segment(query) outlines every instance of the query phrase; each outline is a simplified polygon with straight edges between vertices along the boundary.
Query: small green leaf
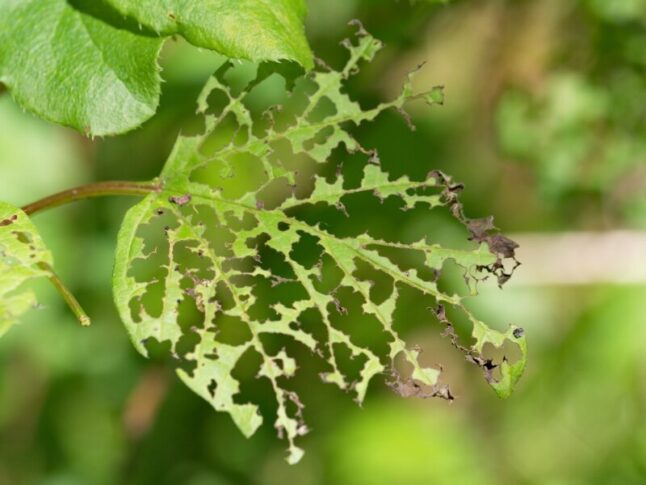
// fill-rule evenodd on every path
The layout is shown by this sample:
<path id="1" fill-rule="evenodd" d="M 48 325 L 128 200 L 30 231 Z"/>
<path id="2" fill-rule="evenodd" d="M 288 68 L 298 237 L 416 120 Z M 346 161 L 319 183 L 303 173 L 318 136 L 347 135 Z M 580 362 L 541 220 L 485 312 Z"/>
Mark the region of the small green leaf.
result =
<path id="1" fill-rule="evenodd" d="M 432 90 L 425 94 L 425 98 L 426 102 L 430 105 L 436 104 L 443 105 L 445 97 L 444 92 L 444 86 L 434 86 Z"/>
<path id="2" fill-rule="evenodd" d="M 30 0 L 16 1 L 2 0 L 0 4 L 0 81 L 7 86 L 18 103 L 26 109 L 47 120 L 75 128 L 87 134 L 102 135 L 120 133 L 136 127 L 155 113 L 159 98 L 160 82 L 156 60 L 162 43 L 160 39 L 144 37 L 114 27 L 76 10 L 65 0 Z"/>
<path id="3" fill-rule="evenodd" d="M 194 45 L 214 50 L 228 57 L 260 61 L 294 60 L 309 69 L 313 66 L 313 57 L 306 39 L 303 24 L 306 13 L 305 0 L 193 0 L 189 2 L 185 0 L 105 0 L 121 13 L 137 21 L 161 35 L 169 35 L 180 34 Z"/>
<path id="4" fill-rule="evenodd" d="M 49 278 L 52 274 L 42 267 L 49 267 L 52 263 L 52 255 L 45 246 L 35 227 L 25 213 L 19 209 L 0 201 L 0 335 L 4 334 L 19 318 L 22 314 L 37 305 L 36 298 L 32 291 L 24 288 L 24 284 L 31 280 L 41 278 Z"/>

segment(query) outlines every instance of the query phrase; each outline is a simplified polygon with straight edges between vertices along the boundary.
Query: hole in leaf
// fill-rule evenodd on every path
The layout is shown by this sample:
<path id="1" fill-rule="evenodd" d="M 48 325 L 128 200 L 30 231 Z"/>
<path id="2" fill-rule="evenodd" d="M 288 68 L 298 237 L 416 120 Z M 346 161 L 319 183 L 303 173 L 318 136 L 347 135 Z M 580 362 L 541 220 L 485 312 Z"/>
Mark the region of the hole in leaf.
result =
<path id="1" fill-rule="evenodd" d="M 334 103 L 326 96 L 324 96 L 319 100 L 314 108 L 307 117 L 307 121 L 311 123 L 317 123 L 321 122 L 327 118 L 336 114 L 338 111 Z"/>
<path id="2" fill-rule="evenodd" d="M 291 258 L 299 264 L 308 269 L 310 269 L 316 265 L 320 260 L 323 253 L 323 249 L 319 242 L 319 238 L 307 233 L 299 231 L 300 238 L 292 247 L 292 251 L 289 253 Z"/>
<path id="3" fill-rule="evenodd" d="M 216 333 L 215 340 L 230 345 L 238 346 L 248 342 L 251 340 L 252 336 L 251 332 L 247 324 L 242 321 L 239 317 L 235 317 L 224 314 L 216 316 L 215 323 Z"/>

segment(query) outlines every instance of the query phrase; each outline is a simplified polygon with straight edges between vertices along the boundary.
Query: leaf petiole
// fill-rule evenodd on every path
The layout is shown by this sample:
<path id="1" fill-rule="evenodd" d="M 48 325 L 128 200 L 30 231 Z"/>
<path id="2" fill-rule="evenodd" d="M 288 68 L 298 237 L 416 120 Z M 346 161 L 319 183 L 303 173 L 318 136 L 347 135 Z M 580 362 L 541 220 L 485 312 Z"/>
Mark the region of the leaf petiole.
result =
<path id="1" fill-rule="evenodd" d="M 28 216 L 44 210 L 49 209 L 75 201 L 90 198 L 113 195 L 140 196 L 146 195 L 152 192 L 161 192 L 161 183 L 156 181 L 148 182 L 112 181 L 107 181 L 88 184 L 60 192 L 26 205 L 22 209 Z M 83 326 L 87 326 L 91 323 L 90 319 L 83 309 L 78 301 L 54 271 L 50 264 L 41 261 L 38 266 L 48 273 L 50 280 Z"/>
<path id="2" fill-rule="evenodd" d="M 77 318 L 82 326 L 90 326 L 91 320 L 83 309 L 79 302 L 54 271 L 52 267 L 47 263 L 41 262 L 37 264 L 41 269 L 49 273 L 49 279 L 56 288 Z"/>
<path id="3" fill-rule="evenodd" d="M 119 181 L 106 181 L 88 184 L 60 192 L 44 198 L 22 207 L 22 209 L 27 215 L 31 215 L 41 211 L 69 203 L 78 200 L 97 197 L 108 196 L 141 196 L 146 195 L 152 192 L 161 192 L 162 186 L 159 181 L 145 182 Z"/>

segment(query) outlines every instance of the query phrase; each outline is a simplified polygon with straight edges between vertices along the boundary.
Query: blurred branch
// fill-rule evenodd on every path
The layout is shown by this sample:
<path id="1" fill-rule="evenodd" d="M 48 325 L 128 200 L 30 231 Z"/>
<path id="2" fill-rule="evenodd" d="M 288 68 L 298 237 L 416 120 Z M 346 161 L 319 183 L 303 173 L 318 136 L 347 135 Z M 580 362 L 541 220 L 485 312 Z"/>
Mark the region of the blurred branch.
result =
<path id="1" fill-rule="evenodd" d="M 510 236 L 521 245 L 517 252 L 518 258 L 522 263 L 511 280 L 510 285 L 576 285 L 606 283 L 625 284 L 633 284 L 646 283 L 646 231 L 617 230 L 606 232 L 584 232 L 553 234 L 515 234 Z"/>

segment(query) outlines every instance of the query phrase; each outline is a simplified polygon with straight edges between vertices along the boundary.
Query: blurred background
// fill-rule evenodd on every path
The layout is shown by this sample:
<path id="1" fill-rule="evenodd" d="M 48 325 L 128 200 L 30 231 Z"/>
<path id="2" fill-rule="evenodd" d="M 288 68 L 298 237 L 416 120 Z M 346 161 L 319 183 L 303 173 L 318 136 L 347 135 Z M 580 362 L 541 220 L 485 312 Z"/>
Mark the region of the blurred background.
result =
<path id="1" fill-rule="evenodd" d="M 469 217 L 495 216 L 496 225 L 521 244 L 518 255 L 523 264 L 502 292 L 491 282 L 469 304 L 485 321 L 503 330 L 510 322 L 525 327 L 530 347 L 529 367 L 511 399 L 500 402 L 479 373 L 440 337 L 441 328 L 417 318 L 422 303 L 411 297 L 402 328 L 409 340 L 424 346 L 432 363 L 444 364 L 456 401 L 408 400 L 394 395 L 379 378 L 373 381 L 362 409 L 339 390 L 311 378 L 318 369 L 305 367 L 294 382 L 306 405 L 306 419 L 313 431 L 301 441 L 307 453 L 299 466 L 284 463 L 284 443 L 277 439 L 269 418 L 253 439 L 245 439 L 226 414 L 216 413 L 176 379 L 168 358 L 143 359 L 131 345 L 113 306 L 110 285 L 113 252 L 120 219 L 134 200 L 121 198 L 85 201 L 35 217 L 55 256 L 59 272 L 94 319 L 91 328 L 81 328 L 50 286 L 37 287 L 45 308 L 34 311 L 0 341 L 0 485 L 31 483 L 52 485 L 109 484 L 275 485 L 580 484 L 646 484 L 646 134 L 646 0 L 456 0 L 445 5 L 389 0 L 327 0 L 310 2 L 308 34 L 316 54 L 332 66 L 341 66 L 345 53 L 338 43 L 353 32 L 346 23 L 356 17 L 387 47 L 351 81 L 350 91 L 365 107 L 396 96 L 409 70 L 426 61 L 415 82 L 419 89 L 445 85 L 444 107 L 411 106 L 414 133 L 397 113 L 386 113 L 355 131 L 364 146 L 377 148 L 386 167 L 415 176 L 439 168 L 466 184 L 463 199 Z M 65 188 L 96 180 L 124 179 L 145 180 L 157 176 L 181 127 L 191 118 L 197 93 L 219 59 L 175 40 L 167 44 L 162 61 L 165 81 L 159 114 L 137 131 L 111 139 L 87 140 L 70 130 L 49 125 L 21 112 L 6 93 L 0 97 L 0 195 L 18 206 Z M 378 213 L 365 215 L 395 238 L 432 223 L 432 231 L 453 237 L 454 228 L 442 218 L 384 222 Z"/>

